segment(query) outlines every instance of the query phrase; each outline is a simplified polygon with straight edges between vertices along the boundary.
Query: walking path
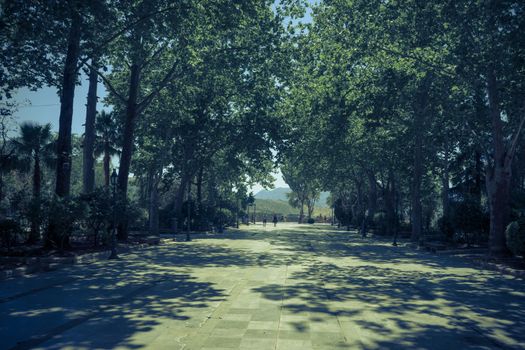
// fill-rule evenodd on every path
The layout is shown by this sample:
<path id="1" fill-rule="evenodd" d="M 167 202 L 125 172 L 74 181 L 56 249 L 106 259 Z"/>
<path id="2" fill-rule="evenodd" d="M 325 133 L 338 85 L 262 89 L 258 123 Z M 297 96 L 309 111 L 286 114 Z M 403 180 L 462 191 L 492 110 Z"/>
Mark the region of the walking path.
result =
<path id="1" fill-rule="evenodd" d="M 104 261 L 37 275 L 0 282 L 0 349 L 113 349 L 281 349 L 285 350 L 338 349 L 525 349 L 525 282 L 517 278 L 479 269 L 467 262 L 453 257 L 433 255 L 403 247 L 393 248 L 386 242 L 350 237 L 344 231 L 334 231 L 327 225 L 309 225 L 278 224 L 277 228 L 257 226 L 242 232 L 235 231 L 222 235 L 197 237 L 191 242 L 174 242 L 123 255 L 120 261 Z"/>

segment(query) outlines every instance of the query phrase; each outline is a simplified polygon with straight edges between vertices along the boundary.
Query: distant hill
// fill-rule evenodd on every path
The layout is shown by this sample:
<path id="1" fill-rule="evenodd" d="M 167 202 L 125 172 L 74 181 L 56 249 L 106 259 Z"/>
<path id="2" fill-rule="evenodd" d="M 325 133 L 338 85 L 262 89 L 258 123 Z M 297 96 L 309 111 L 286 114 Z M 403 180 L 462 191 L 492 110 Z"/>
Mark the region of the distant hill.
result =
<path id="1" fill-rule="evenodd" d="M 299 215 L 299 209 L 291 207 L 287 201 L 280 200 L 262 199 L 256 199 L 256 208 L 258 215 L 258 217 L 262 215 L 266 215 L 270 216 L 274 214 L 285 215 Z M 331 210 L 327 208 L 320 208 L 316 207 L 314 211 L 314 217 L 318 215 L 329 216 L 331 212 Z"/>
<path id="2" fill-rule="evenodd" d="M 264 189 L 255 194 L 255 198 L 258 199 L 265 199 L 276 200 L 287 201 L 288 199 L 286 195 L 291 192 L 291 188 L 279 187 L 272 190 L 266 190 Z"/>
<path id="3" fill-rule="evenodd" d="M 262 190 L 255 194 L 255 199 L 266 200 L 284 201 L 287 202 L 288 200 L 287 193 L 291 192 L 291 188 L 279 187 L 272 190 Z M 329 192 L 321 192 L 320 197 L 316 204 L 316 207 L 322 208 L 326 208 L 330 207 L 325 203 L 330 194 Z"/>

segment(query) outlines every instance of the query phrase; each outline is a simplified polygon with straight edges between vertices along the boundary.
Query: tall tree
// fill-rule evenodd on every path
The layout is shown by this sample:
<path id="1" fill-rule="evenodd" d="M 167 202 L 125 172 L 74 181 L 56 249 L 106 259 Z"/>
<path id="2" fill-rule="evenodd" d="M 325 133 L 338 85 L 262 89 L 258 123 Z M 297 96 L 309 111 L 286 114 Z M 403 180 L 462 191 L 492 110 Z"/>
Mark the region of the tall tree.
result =
<path id="1" fill-rule="evenodd" d="M 51 130 L 51 124 L 41 125 L 29 122 L 25 122 L 20 125 L 20 136 L 14 142 L 17 152 L 21 158 L 25 160 L 26 164 L 32 163 L 33 173 L 32 177 L 33 193 L 33 203 L 35 211 L 32 216 L 31 231 L 28 242 L 32 243 L 36 242 L 40 236 L 40 203 L 42 178 L 42 165 L 52 166 L 54 162 L 54 142 Z"/>
<path id="2" fill-rule="evenodd" d="M 119 151 L 117 147 L 119 139 L 119 129 L 114 112 L 107 112 L 103 110 L 97 114 L 96 123 L 96 140 L 93 154 L 97 157 L 102 155 L 103 161 L 104 186 L 108 189 L 110 185 L 111 157 L 119 154 Z"/>

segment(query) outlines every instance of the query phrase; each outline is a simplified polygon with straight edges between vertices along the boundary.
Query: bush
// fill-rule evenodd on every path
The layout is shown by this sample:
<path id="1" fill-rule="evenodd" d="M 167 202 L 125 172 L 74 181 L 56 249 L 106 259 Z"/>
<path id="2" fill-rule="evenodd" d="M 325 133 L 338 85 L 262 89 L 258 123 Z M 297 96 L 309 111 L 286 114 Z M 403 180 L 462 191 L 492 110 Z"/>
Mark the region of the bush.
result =
<path id="1" fill-rule="evenodd" d="M 453 213 L 451 220 L 457 236 L 468 244 L 470 244 L 473 237 L 477 241 L 485 239 L 489 228 L 489 221 L 488 214 L 484 212 L 479 203 L 475 200 L 467 199 L 457 203 L 453 209 Z"/>
<path id="2" fill-rule="evenodd" d="M 339 222 L 342 226 L 349 226 L 351 223 L 352 219 L 352 215 L 351 206 L 346 203 L 342 198 L 340 198 L 335 201 L 334 206 L 334 212 L 335 216 Z"/>
<path id="3" fill-rule="evenodd" d="M 508 248 L 513 254 L 517 256 L 521 256 L 525 259 L 525 218 L 521 218 L 517 220 L 519 221 L 514 221 L 509 224 L 506 229 L 506 243 Z"/>
<path id="4" fill-rule="evenodd" d="M 313 218 L 309 218 L 307 221 L 308 224 L 314 224 L 315 223 L 315 219 Z"/>
<path id="5" fill-rule="evenodd" d="M 137 203 L 133 202 L 128 202 L 126 209 L 126 217 L 130 230 L 137 230 L 137 231 L 145 229 L 147 225 L 148 214 L 146 209 L 140 207 Z M 119 215 L 122 216 L 122 214 Z"/>
<path id="6" fill-rule="evenodd" d="M 18 223 L 14 220 L 10 219 L 0 219 L 0 241 L 4 247 L 10 249 L 12 245 L 16 242 L 16 237 L 19 231 L 20 231 L 20 227 Z"/>
<path id="7" fill-rule="evenodd" d="M 69 239 L 73 232 L 75 224 L 80 222 L 83 217 L 83 204 L 80 200 L 68 197 L 63 198 L 55 196 L 46 202 L 43 207 L 46 211 L 45 216 L 48 220 L 48 228 L 47 237 L 50 242 L 61 249 L 65 248 L 69 241 Z"/>
<path id="8" fill-rule="evenodd" d="M 108 242 L 108 229 L 113 220 L 114 204 L 108 191 L 101 188 L 89 194 L 85 194 L 80 197 L 80 200 L 85 204 L 84 213 L 84 222 L 88 229 L 89 233 L 92 237 L 93 245 L 97 246 L 100 240 L 103 242 Z"/>
<path id="9" fill-rule="evenodd" d="M 219 211 L 218 209 L 213 220 L 214 224 L 219 230 L 219 232 L 223 232 L 222 231 L 225 226 L 234 226 L 235 224 L 235 215 L 233 212 L 226 208 L 221 208 Z"/>
<path id="10" fill-rule="evenodd" d="M 386 214 L 385 212 L 378 212 L 374 214 L 373 218 L 373 222 L 378 234 L 385 234 L 387 233 L 388 225 Z"/>
<path id="11" fill-rule="evenodd" d="M 454 236 L 454 227 L 451 216 L 449 215 L 440 218 L 437 223 L 440 232 L 445 235 L 445 236 L 448 240 L 452 240 Z"/>

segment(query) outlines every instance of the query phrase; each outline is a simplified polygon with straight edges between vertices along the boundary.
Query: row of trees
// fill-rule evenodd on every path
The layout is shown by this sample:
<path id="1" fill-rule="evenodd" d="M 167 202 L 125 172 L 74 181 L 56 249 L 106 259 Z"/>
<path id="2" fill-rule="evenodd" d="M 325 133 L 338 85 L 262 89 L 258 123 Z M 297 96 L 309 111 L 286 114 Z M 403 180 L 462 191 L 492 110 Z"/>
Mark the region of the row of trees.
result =
<path id="1" fill-rule="evenodd" d="M 506 254 L 505 228 L 512 218 L 520 215 L 523 205 L 525 166 L 522 156 L 525 144 L 522 137 L 525 118 L 525 44 L 523 37 L 525 26 L 525 4 L 520 1 L 413 1 L 326 0 L 313 7 L 313 22 L 302 26 L 303 30 L 294 37 L 293 72 L 289 77 L 286 95 L 279 109 L 289 123 L 291 145 L 284 151 L 285 164 L 301 174 L 303 186 L 321 187 L 332 192 L 336 205 L 362 229 L 374 221 L 392 234 L 408 224 L 412 239 L 417 240 L 438 225 L 445 231 L 484 231 L 486 222 L 491 254 Z"/>
<path id="2" fill-rule="evenodd" d="M 285 1 L 277 7 L 273 1 L 194 0 L 173 2 L 161 0 L 150 1 L 100 0 L 88 2 L 77 0 L 27 2 L 15 0 L 2 4 L 1 50 L 2 100 L 9 101 L 14 90 L 21 87 L 36 89 L 46 85 L 56 87 L 60 97 L 59 131 L 54 144 L 54 193 L 59 198 L 71 198 L 72 194 L 73 135 L 71 129 L 76 86 L 83 70 L 88 78 L 89 87 L 84 133 L 82 139 L 82 194 L 95 192 L 95 168 L 98 143 L 109 156 L 119 146 L 118 193 L 120 202 L 129 203 L 129 180 L 135 185 L 137 203 L 148 208 L 150 230 L 157 234 L 161 219 L 177 218 L 171 225 L 181 226 L 185 206 L 195 211 L 194 220 L 213 208 L 230 207 L 230 213 L 244 199 L 247 185 L 254 182 L 269 183 L 273 157 L 272 151 L 283 138 L 280 117 L 275 111 L 287 68 L 284 41 L 286 35 L 283 21 L 287 11 L 296 11 L 294 1 Z M 100 119 L 108 122 L 105 127 L 106 142 L 96 142 L 97 88 L 102 81 L 109 93 L 104 103 L 112 107 L 112 115 L 101 114 Z M 129 232 L 125 204 L 119 216 L 119 238 L 125 241 Z M 59 234 L 52 217 L 47 227 L 50 239 Z M 103 159 L 106 186 L 109 180 L 110 156 Z"/>

